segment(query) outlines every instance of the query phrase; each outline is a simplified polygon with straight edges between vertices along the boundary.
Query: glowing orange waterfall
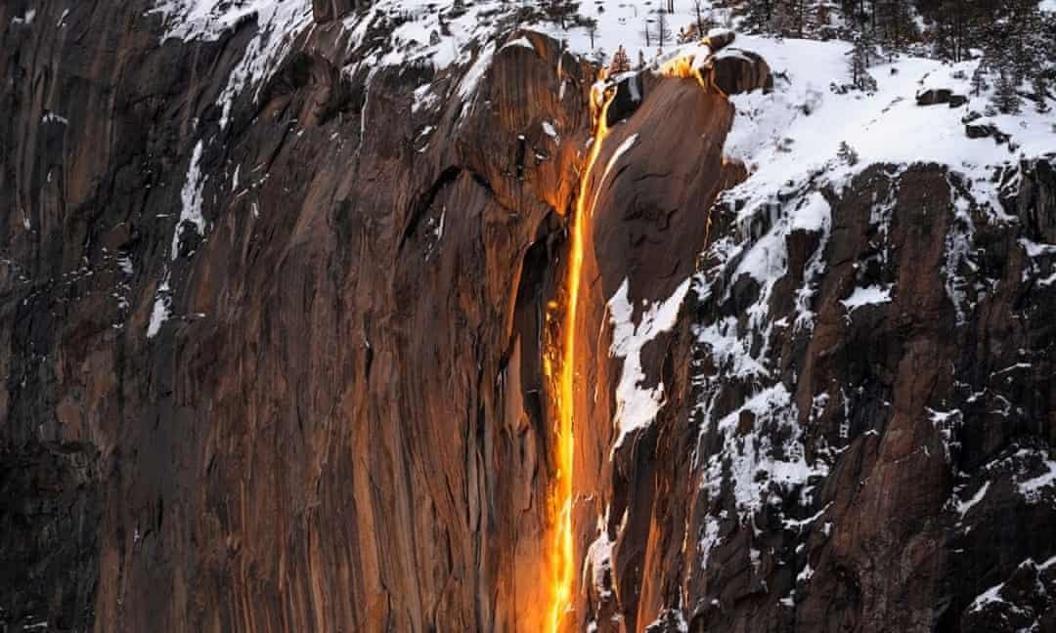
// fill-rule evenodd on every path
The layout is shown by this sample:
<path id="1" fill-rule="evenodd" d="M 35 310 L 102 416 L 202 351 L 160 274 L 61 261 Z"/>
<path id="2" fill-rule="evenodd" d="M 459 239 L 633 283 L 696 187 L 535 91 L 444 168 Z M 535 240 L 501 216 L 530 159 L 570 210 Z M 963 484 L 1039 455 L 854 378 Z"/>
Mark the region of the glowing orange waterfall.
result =
<path id="1" fill-rule="evenodd" d="M 576 343 L 576 323 L 579 307 L 585 236 L 590 226 L 590 219 L 593 214 L 593 202 L 587 203 L 592 173 L 608 131 L 606 120 L 607 110 L 614 93 L 600 82 L 593 90 L 591 103 L 594 122 L 594 135 L 580 180 L 574 215 L 571 219 L 571 241 L 564 295 L 566 303 L 562 320 L 560 349 L 550 351 L 547 356 L 559 358 L 556 402 L 557 416 L 555 451 L 557 468 L 550 493 L 549 508 L 550 529 L 549 602 L 545 625 L 547 633 L 559 633 L 564 614 L 571 604 L 575 562 L 574 555 L 572 515 L 573 500 L 574 422 L 574 407 Z"/>
<path id="2" fill-rule="evenodd" d="M 580 180 L 571 226 L 571 239 L 559 340 L 548 341 L 543 361 L 547 377 L 553 377 L 552 368 L 556 360 L 558 368 L 555 403 L 557 415 L 555 445 L 556 469 L 548 502 L 549 538 L 548 583 L 549 599 L 544 624 L 546 633 L 560 633 L 565 616 L 571 605 L 575 571 L 575 563 L 572 515 L 574 496 L 573 481 L 574 445 L 575 375 L 577 347 L 576 326 L 579 311 L 582 270 L 584 261 L 585 237 L 590 228 L 598 196 L 590 194 L 593 172 L 608 133 L 607 112 L 616 88 L 600 80 L 591 93 L 591 108 L 594 124 L 594 135 Z M 670 77 L 693 78 L 706 90 L 707 86 L 693 55 L 683 54 L 661 66 L 659 74 Z"/>

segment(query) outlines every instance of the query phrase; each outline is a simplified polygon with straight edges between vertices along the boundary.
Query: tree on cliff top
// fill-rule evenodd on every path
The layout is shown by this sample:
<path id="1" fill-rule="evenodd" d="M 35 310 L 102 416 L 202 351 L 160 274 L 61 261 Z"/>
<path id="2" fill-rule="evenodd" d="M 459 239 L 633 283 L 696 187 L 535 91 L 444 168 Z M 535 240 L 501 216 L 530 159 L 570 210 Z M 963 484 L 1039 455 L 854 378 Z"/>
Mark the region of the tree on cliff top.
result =
<path id="1" fill-rule="evenodd" d="M 874 78 L 869 74 L 868 69 L 876 62 L 876 48 L 871 31 L 865 30 L 855 36 L 850 54 L 849 67 L 852 86 L 857 89 L 869 92 L 875 90 L 877 86 Z"/>

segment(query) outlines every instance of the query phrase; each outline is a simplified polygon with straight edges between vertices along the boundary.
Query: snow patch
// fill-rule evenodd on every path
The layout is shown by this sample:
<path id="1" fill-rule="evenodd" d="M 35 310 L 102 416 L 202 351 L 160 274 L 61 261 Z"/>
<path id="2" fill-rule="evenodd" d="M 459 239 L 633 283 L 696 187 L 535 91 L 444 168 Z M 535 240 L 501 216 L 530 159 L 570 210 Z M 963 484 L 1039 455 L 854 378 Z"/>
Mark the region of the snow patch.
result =
<path id="1" fill-rule="evenodd" d="M 159 332 L 162 325 L 170 318 L 171 314 L 170 310 L 172 298 L 167 275 L 156 290 L 153 306 L 146 334 L 148 339 L 156 336 Z"/>
<path id="2" fill-rule="evenodd" d="M 956 509 L 961 519 L 965 517 L 970 510 L 984 499 L 990 487 L 991 483 L 990 481 L 986 481 L 974 495 L 967 501 L 957 503 Z"/>
<path id="3" fill-rule="evenodd" d="M 850 296 L 840 301 L 847 309 L 850 312 L 857 308 L 867 305 L 886 303 L 891 301 L 891 295 L 890 288 L 886 288 L 879 286 L 871 286 L 867 287 L 856 287 Z"/>
<path id="4" fill-rule="evenodd" d="M 679 310 L 690 286 L 690 278 L 681 283 L 669 298 L 645 307 L 639 323 L 635 325 L 633 317 L 635 311 L 629 299 L 629 281 L 625 279 L 607 305 L 613 330 L 610 356 L 623 359 L 622 371 L 616 391 L 616 410 L 613 422 L 618 434 L 612 450 L 618 449 L 629 432 L 650 426 L 663 403 L 664 387 L 661 382 L 651 389 L 642 385 L 646 377 L 642 368 L 640 353 L 644 346 L 662 332 L 670 330 L 675 324 Z"/>
<path id="5" fill-rule="evenodd" d="M 174 260 L 178 257 L 181 232 L 185 222 L 194 226 L 199 235 L 204 235 L 205 221 L 202 211 L 202 190 L 204 183 L 200 164 L 204 146 L 203 141 L 199 140 L 192 153 L 185 182 L 181 194 L 182 205 L 180 214 L 175 226 L 170 252 L 170 257 Z"/>
<path id="6" fill-rule="evenodd" d="M 1043 466 L 1048 471 L 1024 481 L 1018 482 L 1018 491 L 1028 503 L 1036 503 L 1041 499 L 1042 491 L 1045 489 L 1056 485 L 1056 461 L 1048 459 L 1044 461 Z"/>

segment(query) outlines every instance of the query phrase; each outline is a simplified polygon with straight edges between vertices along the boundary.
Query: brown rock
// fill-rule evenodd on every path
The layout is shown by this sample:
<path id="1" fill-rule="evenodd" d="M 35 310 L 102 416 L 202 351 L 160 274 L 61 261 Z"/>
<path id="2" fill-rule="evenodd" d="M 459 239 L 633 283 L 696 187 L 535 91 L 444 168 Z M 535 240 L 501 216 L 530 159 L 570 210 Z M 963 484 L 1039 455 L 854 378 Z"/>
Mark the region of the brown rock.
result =
<path id="1" fill-rule="evenodd" d="M 725 48 L 719 53 L 712 56 L 709 60 L 710 75 L 712 83 L 724 94 L 729 95 L 758 90 L 770 90 L 773 86 L 773 78 L 768 64 L 757 53 L 730 48 Z"/>

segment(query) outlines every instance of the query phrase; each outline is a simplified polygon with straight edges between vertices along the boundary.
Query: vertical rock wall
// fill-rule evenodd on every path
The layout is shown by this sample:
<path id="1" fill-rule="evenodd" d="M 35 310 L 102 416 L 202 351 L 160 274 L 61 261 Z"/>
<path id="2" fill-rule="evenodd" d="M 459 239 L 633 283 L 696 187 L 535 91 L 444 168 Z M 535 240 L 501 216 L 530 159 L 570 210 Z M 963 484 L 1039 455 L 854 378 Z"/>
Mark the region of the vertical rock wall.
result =
<path id="1" fill-rule="evenodd" d="M 537 630 L 548 591 L 541 584 L 551 459 L 551 396 L 541 361 L 551 300 L 561 300 L 567 222 L 591 125 L 586 99 L 595 73 L 543 36 L 515 34 L 470 50 L 465 63 L 440 72 L 422 65 L 368 69 L 339 19 L 356 3 L 315 1 L 264 79 L 231 94 L 230 80 L 261 27 L 251 15 L 212 39 L 162 41 L 162 16 L 145 0 L 115 3 L 11 0 L 0 10 L 0 247 L 0 622 L 13 629 L 45 622 L 52 630 Z M 961 631 L 1052 626 L 1053 487 L 1047 484 L 1053 437 L 1053 185 L 1051 160 L 1021 166 L 1004 176 L 1008 222 L 999 222 L 942 166 L 875 166 L 838 192 L 795 182 L 775 207 L 746 218 L 722 192 L 745 175 L 721 155 L 734 110 L 714 85 L 644 74 L 634 85 L 638 100 L 616 109 L 589 188 L 596 201 L 588 245 L 577 359 L 575 515 L 578 574 L 572 627 L 604 630 Z M 770 85 L 757 58 L 742 55 L 714 73 L 727 92 Z M 801 225 L 779 224 L 811 205 L 822 211 Z"/>

